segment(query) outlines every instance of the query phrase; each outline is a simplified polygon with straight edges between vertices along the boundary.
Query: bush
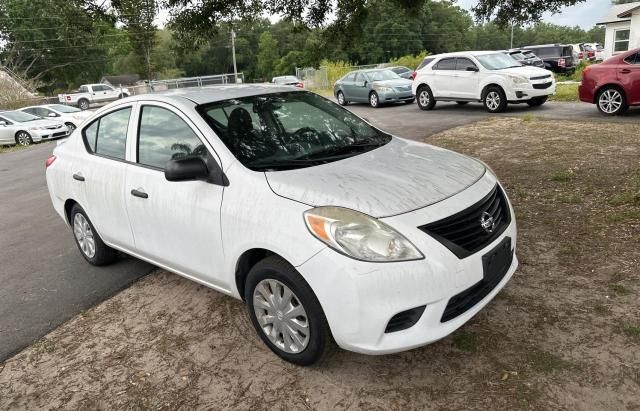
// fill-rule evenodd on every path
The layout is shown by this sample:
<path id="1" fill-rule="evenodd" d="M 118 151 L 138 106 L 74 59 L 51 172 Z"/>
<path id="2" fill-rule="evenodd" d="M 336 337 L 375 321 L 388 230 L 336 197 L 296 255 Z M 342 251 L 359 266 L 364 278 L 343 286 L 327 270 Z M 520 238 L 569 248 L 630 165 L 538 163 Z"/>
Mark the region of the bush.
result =
<path id="1" fill-rule="evenodd" d="M 414 56 L 415 55 L 409 55 L 390 60 L 390 64 L 393 66 L 405 66 L 413 70 L 415 70 L 418 66 L 424 59 L 424 58 L 430 54 L 426 51 L 423 51 L 418 54 Z"/>
<path id="2" fill-rule="evenodd" d="M 350 63 L 344 61 L 340 61 L 332 62 L 327 60 L 323 60 L 320 65 L 322 67 L 326 67 L 328 84 L 329 88 L 332 88 L 335 82 L 354 69 L 354 66 Z"/>

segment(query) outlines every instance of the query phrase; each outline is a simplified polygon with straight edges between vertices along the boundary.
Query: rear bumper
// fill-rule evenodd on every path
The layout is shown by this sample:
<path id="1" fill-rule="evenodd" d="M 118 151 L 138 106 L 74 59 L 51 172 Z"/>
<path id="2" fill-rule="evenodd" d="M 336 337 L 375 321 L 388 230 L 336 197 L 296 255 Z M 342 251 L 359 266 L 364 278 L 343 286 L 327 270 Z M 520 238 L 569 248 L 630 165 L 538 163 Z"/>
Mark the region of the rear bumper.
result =
<path id="1" fill-rule="evenodd" d="M 580 101 L 592 104 L 594 104 L 594 92 L 593 87 L 590 87 L 582 83 L 581 83 L 578 88 L 579 97 Z"/>

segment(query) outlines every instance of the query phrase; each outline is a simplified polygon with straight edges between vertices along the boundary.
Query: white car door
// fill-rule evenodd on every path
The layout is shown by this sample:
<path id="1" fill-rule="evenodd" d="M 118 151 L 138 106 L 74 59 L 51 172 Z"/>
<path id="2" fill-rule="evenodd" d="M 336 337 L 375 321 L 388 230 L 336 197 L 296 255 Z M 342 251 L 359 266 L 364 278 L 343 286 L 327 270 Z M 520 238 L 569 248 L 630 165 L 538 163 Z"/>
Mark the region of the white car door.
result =
<path id="1" fill-rule="evenodd" d="M 456 87 L 455 81 L 456 73 L 455 69 L 456 67 L 456 60 L 454 56 L 449 58 L 444 58 L 437 62 L 433 67 L 433 81 L 432 92 L 435 97 L 451 97 Z"/>
<path id="2" fill-rule="evenodd" d="M 70 180 L 80 204 L 84 209 L 105 242 L 128 250 L 133 249 L 133 237 L 127 216 L 125 201 L 125 188 L 127 135 L 135 132 L 135 126 L 130 122 L 132 110 L 132 105 L 115 107 L 107 113 L 95 120 L 82 130 L 84 148 L 79 155 L 72 159 Z"/>
<path id="3" fill-rule="evenodd" d="M 480 81 L 480 71 L 478 66 L 471 60 L 465 57 L 458 57 L 456 60 L 456 67 L 455 88 L 453 89 L 452 96 L 464 99 L 472 99 L 477 98 Z"/>
<path id="4" fill-rule="evenodd" d="M 165 178 L 164 169 L 169 160 L 197 156 L 219 163 L 219 160 L 193 123 L 180 111 L 171 105 L 155 102 L 151 103 L 140 103 L 138 112 L 139 121 L 137 145 L 129 149 L 138 154 L 127 167 L 126 186 L 126 204 L 138 254 L 190 277 L 200 280 L 224 290 L 230 289 L 223 276 L 223 253 L 221 240 L 220 211 L 224 187 L 206 181 L 192 181 L 170 182 Z"/>
<path id="5" fill-rule="evenodd" d="M 15 131 L 13 127 L 11 127 L 11 122 L 5 118 L 0 116 L 0 131 L 0 144 L 15 144 Z"/>
<path id="6" fill-rule="evenodd" d="M 114 100 L 118 99 L 120 93 L 119 89 L 115 89 L 112 87 L 107 85 L 103 85 L 104 90 L 104 94 L 105 100 L 111 101 Z"/>

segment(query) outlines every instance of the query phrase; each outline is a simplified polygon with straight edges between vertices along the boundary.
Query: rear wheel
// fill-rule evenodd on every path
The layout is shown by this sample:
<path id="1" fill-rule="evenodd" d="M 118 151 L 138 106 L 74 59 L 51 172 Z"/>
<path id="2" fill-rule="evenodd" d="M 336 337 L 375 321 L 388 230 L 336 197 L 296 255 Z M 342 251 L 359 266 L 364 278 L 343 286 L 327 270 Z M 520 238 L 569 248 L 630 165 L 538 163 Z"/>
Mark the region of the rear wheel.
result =
<path id="1" fill-rule="evenodd" d="M 417 95 L 418 106 L 423 110 L 431 110 L 435 107 L 436 102 L 433 97 L 431 89 L 427 86 L 422 86 L 418 88 Z"/>
<path id="2" fill-rule="evenodd" d="M 320 304 L 309 286 L 292 265 L 278 256 L 270 256 L 257 263 L 248 273 L 244 294 L 248 312 L 251 321 L 263 342 L 277 355 L 286 361 L 299 365 L 310 365 L 318 361 L 331 346 L 330 331 Z"/>
<path id="3" fill-rule="evenodd" d="M 600 112 L 607 115 L 617 115 L 622 114 L 627 111 L 628 107 L 624 93 L 619 89 L 615 87 L 604 87 L 598 94 L 597 101 L 597 105 Z"/>
<path id="4" fill-rule="evenodd" d="M 544 96 L 540 97 L 535 97 L 526 102 L 531 107 L 535 107 L 542 106 L 547 101 L 548 97 L 549 96 Z"/>
<path id="5" fill-rule="evenodd" d="M 33 144 L 33 141 L 30 135 L 25 131 L 18 131 L 20 132 L 16 133 L 15 140 L 17 144 L 23 146 L 27 146 Z"/>
<path id="6" fill-rule="evenodd" d="M 82 110 L 88 110 L 90 106 L 89 101 L 86 99 L 80 99 L 78 103 L 78 107 Z"/>
<path id="7" fill-rule="evenodd" d="M 506 111 L 507 103 L 506 96 L 503 90 L 499 87 L 495 86 L 490 86 L 485 92 L 483 98 L 483 102 L 486 110 L 491 113 L 500 113 Z"/>
<path id="8" fill-rule="evenodd" d="M 375 92 L 371 92 L 369 96 L 369 102 L 371 107 L 374 108 L 378 108 L 380 104 L 378 94 L 374 91 Z"/>
<path id="9" fill-rule="evenodd" d="M 342 91 L 338 91 L 337 96 L 338 103 L 343 106 L 346 106 L 348 103 Z"/>
<path id="10" fill-rule="evenodd" d="M 75 241 L 83 257 L 91 264 L 97 266 L 101 266 L 110 264 L 116 261 L 117 257 L 117 251 L 107 246 L 102 240 L 83 209 L 76 203 L 72 208 L 69 216 L 73 231 Z"/>

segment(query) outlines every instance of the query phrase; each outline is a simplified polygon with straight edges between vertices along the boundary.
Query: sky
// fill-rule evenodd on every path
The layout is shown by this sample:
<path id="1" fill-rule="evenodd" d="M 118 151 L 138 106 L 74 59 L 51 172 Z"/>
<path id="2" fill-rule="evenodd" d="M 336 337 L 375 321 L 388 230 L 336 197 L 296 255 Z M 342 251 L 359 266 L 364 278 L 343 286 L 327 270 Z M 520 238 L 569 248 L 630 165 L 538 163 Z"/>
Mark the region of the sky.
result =
<path id="1" fill-rule="evenodd" d="M 587 0 L 577 5 L 564 8 L 559 14 L 552 15 L 548 12 L 542 20 L 546 22 L 560 25 L 575 26 L 579 26 L 585 29 L 589 29 L 593 27 L 597 21 L 606 15 L 611 5 L 610 0 Z M 469 10 L 477 3 L 477 0 L 457 0 L 458 5 Z"/>

